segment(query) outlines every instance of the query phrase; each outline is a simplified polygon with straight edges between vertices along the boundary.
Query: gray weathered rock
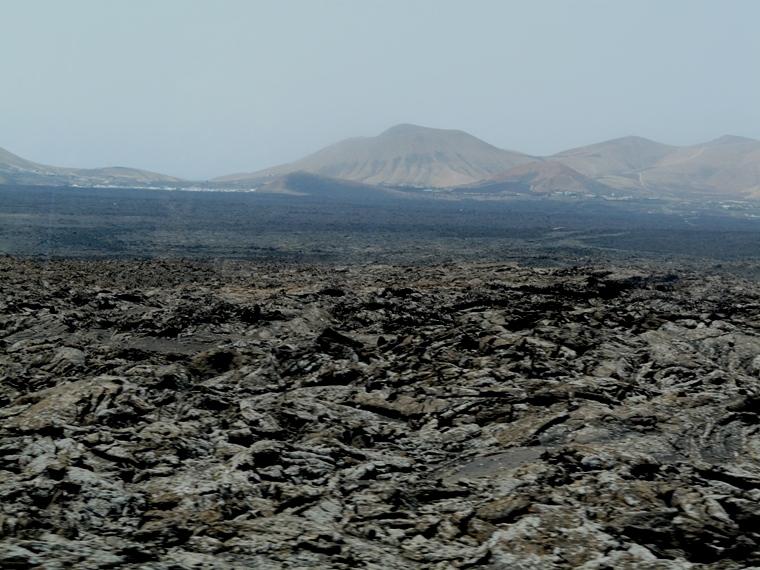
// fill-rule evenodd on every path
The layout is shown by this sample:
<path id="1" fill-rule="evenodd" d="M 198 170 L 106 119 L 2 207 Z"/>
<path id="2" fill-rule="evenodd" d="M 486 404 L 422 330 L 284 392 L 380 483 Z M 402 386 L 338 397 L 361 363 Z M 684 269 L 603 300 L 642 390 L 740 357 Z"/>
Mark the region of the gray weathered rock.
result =
<path id="1" fill-rule="evenodd" d="M 64 261 L 43 263 L 0 257 L 0 565 L 4 568 L 399 568 L 563 568 L 740 569 L 760 565 L 760 285 L 734 277 L 665 272 L 651 267 L 534 269 L 505 265 L 452 264 L 429 267 L 356 266 L 344 268 L 146 261 Z"/>

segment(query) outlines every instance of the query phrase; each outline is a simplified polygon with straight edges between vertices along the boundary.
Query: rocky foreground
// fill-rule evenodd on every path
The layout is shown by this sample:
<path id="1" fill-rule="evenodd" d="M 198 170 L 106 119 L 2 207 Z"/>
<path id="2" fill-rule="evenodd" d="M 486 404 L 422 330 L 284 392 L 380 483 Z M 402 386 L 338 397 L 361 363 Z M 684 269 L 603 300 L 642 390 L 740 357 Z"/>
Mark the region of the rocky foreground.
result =
<path id="1" fill-rule="evenodd" d="M 0 266 L 0 568 L 430 568 L 760 568 L 760 284 L 739 279 L 651 269 L 531 269 L 502 265 L 304 267 L 170 262 L 29 262 L 5 257 Z"/>

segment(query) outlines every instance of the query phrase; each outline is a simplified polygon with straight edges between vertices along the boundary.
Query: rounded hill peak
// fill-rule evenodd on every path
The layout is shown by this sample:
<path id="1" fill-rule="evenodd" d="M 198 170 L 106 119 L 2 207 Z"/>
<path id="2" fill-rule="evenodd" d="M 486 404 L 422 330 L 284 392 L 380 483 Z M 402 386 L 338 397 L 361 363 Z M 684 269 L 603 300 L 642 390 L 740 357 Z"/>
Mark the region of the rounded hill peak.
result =
<path id="1" fill-rule="evenodd" d="M 706 145 L 716 146 L 717 145 L 744 144 L 755 144 L 759 142 L 757 140 L 745 137 L 733 135 L 724 135 L 720 137 L 706 143 Z"/>
<path id="2" fill-rule="evenodd" d="M 330 177 L 377 185 L 424 187 L 450 187 L 479 181 L 533 159 L 525 155 L 497 148 L 463 131 L 431 128 L 407 123 L 403 123 L 392 127 L 377 136 L 348 139 L 324 148 L 298 161 L 261 172 L 259 176 L 279 175 L 298 170 Z M 226 180 L 238 180 L 257 175 L 244 174 L 226 178 Z"/>
<path id="3" fill-rule="evenodd" d="M 409 123 L 403 123 L 391 127 L 383 132 L 378 136 L 383 137 L 406 136 L 414 135 L 429 134 L 455 133 L 460 133 L 461 131 L 442 129 L 422 126 Z"/>

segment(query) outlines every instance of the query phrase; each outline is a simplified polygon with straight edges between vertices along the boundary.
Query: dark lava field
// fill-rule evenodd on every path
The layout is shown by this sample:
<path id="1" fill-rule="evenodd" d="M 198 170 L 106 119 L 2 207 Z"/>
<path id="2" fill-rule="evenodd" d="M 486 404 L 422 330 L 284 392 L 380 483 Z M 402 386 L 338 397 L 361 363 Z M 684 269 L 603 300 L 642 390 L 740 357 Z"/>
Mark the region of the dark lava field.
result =
<path id="1" fill-rule="evenodd" d="M 539 268 L 507 263 L 453 263 L 422 266 L 269 264 L 246 262 L 25 260 L 5 256 L 0 265 L 0 568 L 270 569 L 289 568 L 446 569 L 452 568 L 741 569 L 760 566 L 760 284 L 737 276 L 655 264 Z"/>
<path id="2" fill-rule="evenodd" d="M 453 200 L 421 193 L 395 197 L 338 195 L 296 196 L 259 193 L 166 191 L 155 190 L 30 187 L 0 185 L 0 254 L 34 257 L 126 259 L 176 258 L 246 260 L 262 262 L 379 264 L 438 263 L 453 261 L 518 261 L 524 264 L 575 264 L 627 262 L 632 258 L 667 260 L 709 260 L 760 263 L 760 203 L 723 203 L 642 199 L 622 201 L 516 197 L 504 200 Z"/>

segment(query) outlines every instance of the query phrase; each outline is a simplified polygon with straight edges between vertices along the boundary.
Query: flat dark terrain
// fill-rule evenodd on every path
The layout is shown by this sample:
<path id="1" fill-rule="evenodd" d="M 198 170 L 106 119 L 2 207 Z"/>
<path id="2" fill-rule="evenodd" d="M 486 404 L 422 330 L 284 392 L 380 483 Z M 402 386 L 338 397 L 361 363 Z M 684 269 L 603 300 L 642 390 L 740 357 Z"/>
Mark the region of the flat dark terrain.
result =
<path id="1" fill-rule="evenodd" d="M 178 257 L 345 263 L 355 262 L 434 263 L 449 260 L 517 260 L 546 263 L 569 263 L 640 258 L 734 261 L 760 258 L 760 229 L 759 206 L 751 204 L 694 204 L 651 200 L 629 201 L 518 198 L 497 201 L 459 200 L 425 197 L 416 192 L 398 196 L 339 193 L 321 190 L 319 195 L 303 196 L 247 193 L 166 191 L 127 189 L 86 189 L 0 186 L 0 253 L 50 257 Z"/>

